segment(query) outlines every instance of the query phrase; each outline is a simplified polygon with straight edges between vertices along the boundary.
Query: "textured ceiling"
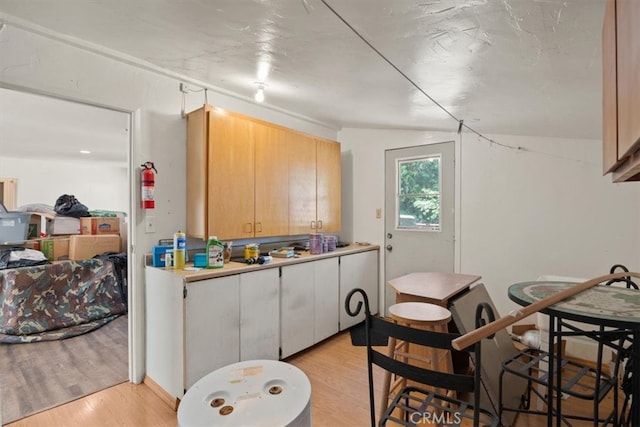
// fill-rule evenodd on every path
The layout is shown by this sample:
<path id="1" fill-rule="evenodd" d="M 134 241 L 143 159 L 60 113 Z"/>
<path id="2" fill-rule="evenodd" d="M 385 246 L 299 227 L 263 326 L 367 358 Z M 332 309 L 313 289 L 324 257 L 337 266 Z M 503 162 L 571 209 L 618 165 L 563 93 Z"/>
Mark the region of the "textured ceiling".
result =
<path id="1" fill-rule="evenodd" d="M 336 127 L 360 127 L 456 130 L 458 118 L 481 133 L 588 138 L 601 138 L 601 32 L 605 0 L 184 0 L 0 0 L 0 17 L 8 22 L 13 17 L 117 51 L 206 84 L 251 100 L 258 81 L 266 83 L 266 105 L 293 112 Z"/>

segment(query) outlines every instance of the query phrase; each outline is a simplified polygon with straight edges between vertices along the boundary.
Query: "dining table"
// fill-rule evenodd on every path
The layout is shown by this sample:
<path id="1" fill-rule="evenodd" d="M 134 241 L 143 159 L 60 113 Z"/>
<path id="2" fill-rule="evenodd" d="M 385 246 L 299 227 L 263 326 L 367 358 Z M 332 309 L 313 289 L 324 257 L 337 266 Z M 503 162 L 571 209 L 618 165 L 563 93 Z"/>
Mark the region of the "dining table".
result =
<path id="1" fill-rule="evenodd" d="M 640 388 L 640 343 L 637 339 L 640 335 L 640 290 L 617 286 L 596 285 L 541 310 L 542 313 L 550 317 L 548 336 L 549 352 L 548 396 L 554 396 L 552 392 L 554 383 L 559 385 L 561 372 L 559 369 L 553 370 L 555 366 L 561 366 L 561 352 L 554 353 L 562 337 L 562 323 L 568 320 L 600 328 L 605 327 L 609 331 L 622 331 L 628 338 L 629 343 L 624 350 L 629 361 L 633 361 L 631 375 L 633 397 L 631 400 L 629 417 L 631 426 L 640 426 L 640 404 L 637 400 Z M 527 306 L 549 297 L 575 285 L 573 282 L 559 281 L 532 281 L 513 284 L 508 289 L 508 295 L 511 300 L 522 306 Z M 558 427 L 561 423 L 561 407 L 562 397 L 560 393 L 556 393 L 555 409 L 549 401 L 548 426 L 552 425 L 554 417 Z M 584 335 L 595 340 L 608 340 L 607 333 L 596 333 L 584 329 Z M 573 329 L 572 334 L 577 334 Z"/>

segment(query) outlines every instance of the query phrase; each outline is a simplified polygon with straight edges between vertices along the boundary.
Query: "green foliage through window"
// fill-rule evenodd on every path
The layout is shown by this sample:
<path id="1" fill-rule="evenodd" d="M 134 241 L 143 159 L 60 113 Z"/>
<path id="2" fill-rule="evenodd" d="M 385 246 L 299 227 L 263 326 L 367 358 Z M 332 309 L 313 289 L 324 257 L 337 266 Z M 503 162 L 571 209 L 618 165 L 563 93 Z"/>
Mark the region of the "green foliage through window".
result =
<path id="1" fill-rule="evenodd" d="M 440 222 L 440 155 L 417 159 L 401 160 L 398 164 L 398 181 L 399 185 L 398 194 L 398 228 L 427 228 L 433 230 L 439 230 Z"/>

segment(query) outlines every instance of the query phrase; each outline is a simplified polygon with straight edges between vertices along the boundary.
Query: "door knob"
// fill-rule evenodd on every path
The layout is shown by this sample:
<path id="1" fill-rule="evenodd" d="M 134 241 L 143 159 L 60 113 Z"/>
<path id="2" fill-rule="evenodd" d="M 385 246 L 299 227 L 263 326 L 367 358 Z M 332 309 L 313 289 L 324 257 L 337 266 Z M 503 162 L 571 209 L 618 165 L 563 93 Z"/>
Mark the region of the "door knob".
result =
<path id="1" fill-rule="evenodd" d="M 393 233 L 387 233 L 387 238 L 391 239 L 393 237 L 392 234 Z"/>
<path id="2" fill-rule="evenodd" d="M 391 246 L 390 244 L 386 246 L 386 249 L 391 252 L 392 250 L 392 244 Z"/>

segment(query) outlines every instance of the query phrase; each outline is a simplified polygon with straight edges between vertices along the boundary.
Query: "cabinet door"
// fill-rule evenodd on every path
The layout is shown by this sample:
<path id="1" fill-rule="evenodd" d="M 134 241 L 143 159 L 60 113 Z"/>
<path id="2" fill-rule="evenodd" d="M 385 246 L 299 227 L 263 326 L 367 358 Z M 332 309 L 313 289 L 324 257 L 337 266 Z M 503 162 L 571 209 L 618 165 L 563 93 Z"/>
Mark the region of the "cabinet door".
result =
<path id="1" fill-rule="evenodd" d="M 334 257 L 312 262 L 313 268 L 313 274 L 314 290 L 313 294 L 314 310 L 313 309 L 314 323 L 313 332 L 314 344 L 337 333 L 339 328 L 339 273 L 338 258 Z"/>
<path id="2" fill-rule="evenodd" d="M 378 250 L 347 255 L 340 257 L 340 330 L 346 329 L 365 319 L 362 311 L 358 317 L 352 317 L 347 314 L 344 305 L 347 295 L 353 288 L 362 288 L 367 294 L 371 312 L 375 314 L 378 312 L 378 297 L 379 293 L 378 274 Z M 353 310 L 357 304 L 352 304 L 351 309 Z"/>
<path id="3" fill-rule="evenodd" d="M 240 274 L 240 360 L 265 359 L 278 360 L 280 340 L 279 327 L 280 329 L 279 272 L 278 268 L 274 268 L 247 273 Z"/>
<path id="4" fill-rule="evenodd" d="M 208 201 L 208 228 L 209 234 L 216 235 L 220 240 L 254 237 L 254 140 L 252 122 L 243 116 L 227 113 L 219 113 L 214 110 L 209 115 Z"/>
<path id="5" fill-rule="evenodd" d="M 206 240 L 209 234 L 207 218 L 208 218 L 208 198 L 207 179 L 208 145 L 207 131 L 209 123 L 208 115 L 211 108 L 208 104 L 186 115 L 187 125 L 187 195 L 187 222 L 186 235 Z"/>
<path id="6" fill-rule="evenodd" d="M 317 227 L 319 232 L 326 233 L 339 232 L 341 228 L 341 153 L 340 144 L 336 142 L 322 139 L 317 139 L 317 160 L 316 164 L 317 186 Z"/>
<path id="7" fill-rule="evenodd" d="M 146 375 L 172 396 L 182 398 L 184 391 L 184 357 L 183 348 L 184 344 L 183 289 L 183 283 L 181 277 L 163 269 L 147 267 L 145 271 L 145 349 Z"/>
<path id="8" fill-rule="evenodd" d="M 281 268 L 281 286 L 280 290 L 281 306 L 281 321 L 280 326 L 282 359 L 313 345 L 313 313 L 314 307 L 313 298 L 314 284 L 312 279 L 314 272 L 313 263 L 308 262 L 284 267 Z"/>
<path id="9" fill-rule="evenodd" d="M 305 135 L 293 132 L 288 132 L 287 136 L 289 179 L 289 235 L 307 234 L 315 231 L 316 209 L 316 141 L 312 138 Z"/>
<path id="10" fill-rule="evenodd" d="M 255 237 L 283 236 L 288 234 L 289 220 L 288 162 L 287 145 L 284 129 L 257 123 L 253 123 L 255 140 L 255 206 L 254 233 Z"/>
<path id="11" fill-rule="evenodd" d="M 616 0 L 617 42 L 617 66 L 618 110 L 618 158 L 620 159 L 636 151 L 640 143 L 640 93 L 640 2 L 636 0 Z"/>
<path id="12" fill-rule="evenodd" d="M 617 93 L 616 52 L 616 4 L 615 0 L 607 0 L 605 12 L 605 16 L 602 34 L 603 45 L 602 49 L 603 59 L 603 173 L 606 174 L 610 172 L 618 165 L 617 102 Z"/>
<path id="13" fill-rule="evenodd" d="M 239 274 L 225 277 L 198 281 L 187 284 L 187 295 L 185 301 L 185 388 L 187 389 L 203 376 L 214 370 L 239 361 L 239 320 L 240 316 L 239 309 Z M 183 351 L 177 348 L 173 351 Z"/>

